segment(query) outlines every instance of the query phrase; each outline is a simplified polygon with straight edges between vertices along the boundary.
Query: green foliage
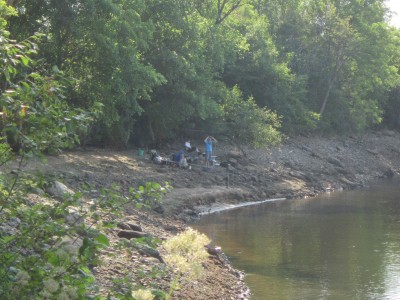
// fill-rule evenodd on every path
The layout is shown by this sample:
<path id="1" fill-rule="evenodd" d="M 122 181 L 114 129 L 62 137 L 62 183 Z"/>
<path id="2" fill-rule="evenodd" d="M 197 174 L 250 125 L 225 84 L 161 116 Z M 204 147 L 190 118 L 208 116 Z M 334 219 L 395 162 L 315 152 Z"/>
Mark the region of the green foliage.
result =
<path id="1" fill-rule="evenodd" d="M 222 104 L 223 115 L 228 125 L 227 134 L 231 140 L 239 145 L 244 145 L 248 144 L 257 147 L 276 145 L 281 142 L 282 136 L 278 130 L 281 126 L 280 119 L 275 113 L 265 108 L 261 108 L 257 106 L 254 100 L 250 98 L 245 101 L 242 98 L 242 94 L 238 87 L 235 86 Z"/>
<path id="2" fill-rule="evenodd" d="M 84 299 L 88 298 L 101 299 L 91 269 L 99 263 L 99 250 L 111 246 L 104 229 L 115 225 L 116 216 L 121 215 L 124 204 L 129 203 L 150 206 L 159 201 L 169 187 L 150 182 L 136 191 L 132 188 L 126 195 L 117 187 L 102 190 L 99 198 L 90 203 L 85 203 L 80 191 L 59 201 L 36 194 L 39 189 L 48 187 L 53 184 L 46 177 L 25 174 L 24 167 L 26 160 L 31 153 L 40 154 L 46 151 L 56 151 L 69 147 L 78 142 L 78 135 L 92 122 L 98 111 L 89 113 L 81 109 L 70 108 L 65 98 L 66 87 L 71 85 L 71 81 L 56 67 L 49 71 L 36 60 L 38 36 L 31 37 L 20 43 L 9 39 L 9 33 L 1 30 L 0 59 L 1 76 L 0 97 L 1 119 L 0 165 L 11 165 L 12 172 L 0 172 L 0 299 L 6 299 Z M 18 156 L 14 156 L 13 150 L 18 150 Z M 2 9 L 5 2 L 0 2 Z"/>
<path id="3" fill-rule="evenodd" d="M 0 29 L 6 28 L 5 27 L 7 23 L 5 20 L 11 16 L 15 16 L 16 14 L 16 13 L 15 9 L 10 6 L 8 6 L 6 1 L 4 0 L 0 0 Z"/>
<path id="4" fill-rule="evenodd" d="M 131 189 L 130 198 L 125 195 L 115 187 L 107 191 L 103 189 L 101 198 L 89 205 L 83 203 L 82 193 L 77 193 L 58 202 L 49 198 L 27 195 L 28 192 L 36 189 L 43 185 L 44 180 L 33 176 L 23 176 L 23 169 L 15 171 L 12 176 L 0 173 L 0 192 L 4 195 L 0 204 L 0 219 L 2 226 L 0 230 L 0 263 L 2 267 L 0 271 L 0 299 L 24 299 L 29 295 L 37 295 L 43 298 L 52 299 L 59 299 L 68 295 L 76 299 L 98 294 L 97 288 L 91 268 L 99 263 L 99 251 L 103 248 L 111 246 L 109 240 L 104 232 L 105 228 L 110 228 L 108 220 L 117 220 L 122 211 L 125 204 L 130 203 L 134 204 L 139 200 L 133 195 L 140 194 L 140 200 L 146 199 L 146 203 L 151 203 L 150 198 L 154 197 L 159 201 L 165 187 L 152 183 L 134 193 Z M 153 248 L 157 246 L 159 241 L 145 237 L 142 241 L 136 241 L 137 244 L 142 243 Z M 113 228 L 118 224 L 114 222 Z"/>
<path id="5" fill-rule="evenodd" d="M 139 187 L 137 191 L 130 189 L 130 192 L 136 202 L 136 206 L 139 208 L 145 207 L 147 208 L 151 208 L 161 201 L 163 195 L 169 191 L 172 187 L 166 182 L 164 186 L 160 185 L 159 183 L 153 182 L 146 182 L 145 185 Z"/>
<path id="6" fill-rule="evenodd" d="M 166 82 L 154 90 L 152 101 L 143 104 L 144 110 L 143 117 L 139 120 L 145 128 L 137 134 L 146 134 L 150 129 L 154 134 L 154 139 L 163 140 L 173 137 L 179 132 L 181 128 L 185 128 L 191 124 L 198 124 L 207 119 L 216 117 L 219 113 L 219 108 L 217 102 L 218 97 L 221 91 L 221 85 L 216 76 L 216 70 L 222 68 L 225 50 L 228 46 L 221 39 L 229 40 L 222 35 L 227 33 L 223 29 L 215 28 L 215 20 L 210 19 L 206 16 L 201 15 L 194 4 L 188 4 L 184 1 L 168 1 L 148 1 L 149 5 L 147 14 L 151 17 L 155 25 L 154 40 L 150 41 L 149 48 L 145 53 L 146 60 L 152 65 L 166 78 Z"/>
<path id="7" fill-rule="evenodd" d="M 132 291 L 132 296 L 137 300 L 151 300 L 155 298 L 150 290 L 140 289 L 133 292 Z"/>
<path id="8" fill-rule="evenodd" d="M 382 109 L 387 97 L 387 93 L 398 80 L 398 63 L 395 58 L 400 56 L 395 45 L 395 31 L 388 28 L 385 19 L 385 11 L 382 1 L 375 1 L 363 3 L 359 1 L 334 1 L 330 0 L 310 1 L 298 0 L 283 2 L 265 0 L 260 2 L 259 11 L 268 17 L 280 56 L 290 58 L 289 65 L 293 73 L 305 79 L 306 97 L 298 98 L 306 112 L 311 111 L 319 114 L 320 118 L 317 124 L 320 131 L 345 132 L 352 130 L 362 130 L 382 122 Z M 283 117 L 285 127 L 289 116 L 286 112 L 276 109 Z"/>
<path id="9" fill-rule="evenodd" d="M 198 278 L 200 275 L 202 267 L 202 262 L 207 259 L 208 255 L 204 247 L 211 241 L 203 234 L 198 233 L 196 230 L 190 228 L 185 231 L 170 239 L 163 243 L 163 247 L 167 252 L 165 259 L 167 264 L 174 272 L 181 273 L 191 273 L 190 279 Z"/>
<path id="10" fill-rule="evenodd" d="M 50 299 L 61 298 L 67 295 L 78 297 L 85 294 L 90 290 L 93 283 L 93 278 L 86 266 L 95 263 L 93 255 L 103 245 L 98 243 L 97 248 L 93 247 L 89 251 L 84 242 L 81 246 L 78 238 L 67 238 L 76 235 L 76 228 L 67 225 L 66 218 L 70 207 L 76 205 L 76 199 L 71 198 L 57 204 L 51 201 L 38 203 L 26 196 L 26 186 L 35 187 L 32 181 L 27 181 L 20 175 L 16 183 L 12 180 L 2 186 L 0 190 L 7 190 L 7 201 L 1 205 L 1 221 L 3 225 L 0 236 L 0 247 L 2 255 L 0 257 L 2 268 L 0 294 L 2 299 L 24 299 L 29 295 L 35 295 Z M 94 240 L 100 236 L 96 234 Z M 3 180 L 5 175 L 1 173 Z"/>
<path id="11" fill-rule="evenodd" d="M 145 20 L 141 16 L 146 6 L 144 0 L 128 0 L 120 1 L 104 0 L 41 1 L 35 2 L 22 0 L 18 2 L 20 9 L 20 17 L 10 19 L 10 27 L 17 34 L 24 38 L 37 31 L 42 33 L 47 37 L 43 41 L 45 48 L 41 55 L 48 64 L 57 66 L 64 71 L 67 76 L 75 79 L 74 86 L 67 91 L 68 103 L 81 108 L 90 109 L 98 102 L 103 104 L 104 113 L 91 128 L 91 138 L 97 142 L 122 147 L 126 146 L 132 132 L 136 119 L 144 111 L 138 101 L 149 101 L 153 88 L 165 82 L 164 77 L 149 64 L 144 61 L 143 53 L 147 48 L 153 33 L 153 23 Z"/>
<path id="12" fill-rule="evenodd" d="M 33 58 L 37 52 L 37 46 L 35 42 L 39 40 L 39 36 L 34 36 L 18 43 L 9 39 L 7 32 L 2 30 L 0 38 L 4 41 L 0 45 L 0 67 L 2 71 L 1 79 L 4 84 L 0 88 L 0 105 L 2 116 L 0 127 L 3 134 L 7 136 L 7 140 L 15 152 L 23 148 L 25 152 L 34 151 L 57 151 L 63 148 L 69 148 L 79 142 L 78 132 L 86 129 L 97 114 L 98 109 L 90 113 L 81 109 L 73 109 L 67 103 L 64 96 L 66 87 L 71 82 L 55 67 L 49 72 Z"/>
<path id="13" fill-rule="evenodd" d="M 44 34 L 40 56 L 46 66 L 57 66 L 64 71 L 65 77 L 76 79 L 64 91 L 69 105 L 90 111 L 100 103 L 103 114 L 99 114 L 96 122 L 84 131 L 89 140 L 122 148 L 135 138 L 141 142 L 161 142 L 178 136 L 187 128 L 205 129 L 213 120 L 221 118 L 220 105 L 224 98 L 225 89 L 240 86 L 245 99 L 252 97 L 257 105 L 271 109 L 282 117 L 282 131 L 292 134 L 305 131 L 326 130 L 334 131 L 359 130 L 378 124 L 382 121 L 384 107 L 390 91 L 398 85 L 398 48 L 396 43 L 398 30 L 387 27 L 385 16 L 386 12 L 382 1 L 370 1 L 302 0 L 280 1 L 267 0 L 225 1 L 128 0 L 118 1 L 107 0 L 35 1 L 22 0 L 14 2 L 19 14 L 17 18 L 3 0 L 0 12 L 3 25 L 6 19 L 13 37 L 23 40 L 37 32 Z M 21 68 L 31 66 L 30 58 L 24 55 L 18 59 Z M 64 82 L 49 72 L 38 72 L 65 86 Z M 346 116 L 345 120 L 337 121 L 338 116 Z M 216 131 L 221 131 L 225 127 L 223 123 Z M 13 128 L 8 135 L 16 136 Z"/>
<path id="14" fill-rule="evenodd" d="M 280 56 L 270 31 L 270 21 L 263 15 L 257 14 L 253 7 L 248 5 L 240 8 L 237 13 L 238 17 L 236 19 L 227 21 L 232 29 L 240 33 L 247 47 L 242 47 L 241 55 L 237 55 L 233 61 L 226 65 L 223 75 L 223 79 L 226 84 L 231 87 L 238 85 L 243 92 L 245 98 L 252 97 L 257 104 L 261 107 L 266 107 L 275 111 L 282 116 L 283 123 L 282 124 L 283 129 L 290 133 L 290 128 L 296 128 L 307 129 L 308 121 L 308 110 L 303 103 L 306 98 L 306 82 L 303 77 L 294 75 L 289 68 L 288 62 L 288 58 Z"/>

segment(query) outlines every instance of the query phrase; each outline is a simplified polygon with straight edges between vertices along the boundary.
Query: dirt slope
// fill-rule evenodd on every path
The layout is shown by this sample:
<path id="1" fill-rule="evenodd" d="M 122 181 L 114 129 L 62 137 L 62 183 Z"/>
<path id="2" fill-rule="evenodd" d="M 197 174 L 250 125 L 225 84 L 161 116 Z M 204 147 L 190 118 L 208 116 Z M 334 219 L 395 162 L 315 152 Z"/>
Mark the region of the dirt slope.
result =
<path id="1" fill-rule="evenodd" d="M 357 188 L 365 186 L 373 180 L 397 175 L 400 171 L 400 134 L 391 130 L 343 137 L 302 137 L 290 138 L 280 147 L 269 149 L 245 149 L 246 157 L 229 145 L 217 144 L 215 153 L 219 161 L 231 165 L 227 167 L 204 168 L 203 160 L 194 161 L 191 170 L 155 164 L 151 161 L 148 152 L 143 156 L 138 156 L 137 149 L 114 151 L 106 149 L 90 149 L 63 153 L 57 156 L 49 156 L 46 162 L 34 161 L 27 166 L 28 170 L 40 169 L 44 173 L 54 175 L 72 189 L 78 189 L 83 182 L 95 187 L 108 187 L 115 183 L 125 188 L 141 185 L 148 181 L 163 183 L 167 182 L 175 188 L 167 195 L 158 211 L 143 212 L 132 209 L 127 210 L 126 220 L 141 225 L 144 231 L 160 238 L 165 239 L 181 231 L 187 222 L 196 218 L 199 214 L 229 205 L 272 198 L 285 198 L 308 197 L 328 191 Z M 232 268 L 222 257 L 210 256 L 209 262 L 205 266 L 207 276 L 174 294 L 174 299 L 243 299 L 247 289 L 243 283 L 241 274 Z M 153 266 L 161 264 L 157 259 L 146 257 L 138 253 L 128 257 L 123 253 L 115 256 L 115 260 L 107 260 L 96 271 L 96 276 L 105 290 L 114 284 L 111 279 L 129 277 L 140 282 L 139 269 L 149 272 Z M 173 151 L 178 151 L 181 145 L 156 150 L 167 158 Z M 168 286 L 168 278 L 155 279 L 161 288 Z M 118 239 L 115 232 L 110 232 L 110 236 L 116 243 Z M 151 283 L 143 282 L 144 286 Z"/>

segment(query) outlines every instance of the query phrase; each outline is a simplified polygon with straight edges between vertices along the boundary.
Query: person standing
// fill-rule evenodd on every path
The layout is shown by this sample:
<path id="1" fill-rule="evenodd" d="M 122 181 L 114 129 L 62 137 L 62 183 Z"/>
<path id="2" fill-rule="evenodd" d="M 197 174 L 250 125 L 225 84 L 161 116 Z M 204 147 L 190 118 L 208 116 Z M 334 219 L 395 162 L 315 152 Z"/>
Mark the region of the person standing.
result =
<path id="1" fill-rule="evenodd" d="M 214 137 L 210 136 L 207 136 L 204 141 L 205 145 L 206 155 L 205 157 L 206 167 L 209 167 L 212 157 L 213 143 L 217 143 L 217 141 Z"/>

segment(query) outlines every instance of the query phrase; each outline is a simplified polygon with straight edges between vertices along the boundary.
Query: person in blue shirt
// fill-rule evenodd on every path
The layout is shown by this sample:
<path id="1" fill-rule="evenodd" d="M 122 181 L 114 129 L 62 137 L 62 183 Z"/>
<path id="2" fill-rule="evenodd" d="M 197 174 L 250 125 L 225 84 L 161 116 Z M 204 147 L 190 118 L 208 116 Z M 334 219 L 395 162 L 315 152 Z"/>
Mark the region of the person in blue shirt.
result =
<path id="1" fill-rule="evenodd" d="M 174 161 L 178 163 L 180 162 L 180 161 L 184 156 L 184 152 L 185 151 L 181 150 L 174 156 L 173 161 Z"/>
<path id="2" fill-rule="evenodd" d="M 213 143 L 216 143 L 217 141 L 214 137 L 210 136 L 207 136 L 204 141 L 205 145 L 206 154 L 205 158 L 206 166 L 209 167 L 212 157 Z"/>

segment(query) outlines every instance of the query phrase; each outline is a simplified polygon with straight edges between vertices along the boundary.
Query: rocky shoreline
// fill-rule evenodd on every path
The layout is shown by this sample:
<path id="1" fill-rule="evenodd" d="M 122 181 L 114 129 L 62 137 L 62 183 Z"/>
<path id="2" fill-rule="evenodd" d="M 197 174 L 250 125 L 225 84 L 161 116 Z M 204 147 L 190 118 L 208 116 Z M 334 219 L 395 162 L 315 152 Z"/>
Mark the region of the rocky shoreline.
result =
<path id="1" fill-rule="evenodd" d="M 385 130 L 356 136 L 338 137 L 297 137 L 288 139 L 284 144 L 279 147 L 266 150 L 246 149 L 246 158 L 231 150 L 221 151 L 221 159 L 232 164 L 231 170 L 223 168 L 212 173 L 205 175 L 206 179 L 196 185 L 192 176 L 188 175 L 182 179 L 186 186 L 179 182 L 177 186 L 166 198 L 164 204 L 166 214 L 173 215 L 186 221 L 197 216 L 216 209 L 228 209 L 233 205 L 244 205 L 248 202 L 265 201 L 269 199 L 286 199 L 312 197 L 321 193 L 366 187 L 371 181 L 394 176 L 400 172 L 400 133 Z"/>
<path id="2" fill-rule="evenodd" d="M 136 187 L 149 181 L 162 183 L 167 182 L 174 188 L 165 197 L 156 211 L 142 211 L 127 207 L 126 220 L 140 225 L 145 232 L 163 240 L 180 232 L 191 222 L 203 214 L 243 205 L 253 205 L 265 201 L 310 197 L 329 191 L 344 190 L 364 187 L 376 179 L 394 176 L 400 173 L 400 136 L 399 132 L 384 130 L 359 135 L 319 137 L 304 136 L 288 138 L 281 146 L 269 149 L 245 149 L 245 156 L 230 145 L 217 144 L 215 153 L 220 161 L 230 166 L 205 169 L 201 160 L 193 164 L 191 170 L 155 164 L 151 161 L 149 155 L 139 156 L 136 150 L 114 151 L 106 149 L 91 149 L 83 151 L 66 152 L 56 157 L 48 157 L 46 163 L 36 162 L 27 168 L 38 169 L 61 178 L 68 187 L 76 189 L 84 182 L 96 187 L 106 187 L 116 183 L 123 188 Z M 243 274 L 232 267 L 222 254 L 213 254 L 205 265 L 205 276 L 173 294 L 173 299 L 247 299 L 249 292 L 243 280 Z M 112 260 L 104 260 L 103 265 L 96 270 L 96 278 L 104 288 L 111 285 L 114 277 L 128 277 L 144 286 L 154 284 L 138 277 L 134 270 L 140 269 L 149 270 L 160 264 L 159 260 L 138 253 L 128 258 L 122 255 Z M 164 155 L 179 150 L 179 144 L 156 150 Z M 155 279 L 160 289 L 168 287 L 168 277 Z M 110 232 L 110 238 L 118 242 L 118 234 Z"/>

